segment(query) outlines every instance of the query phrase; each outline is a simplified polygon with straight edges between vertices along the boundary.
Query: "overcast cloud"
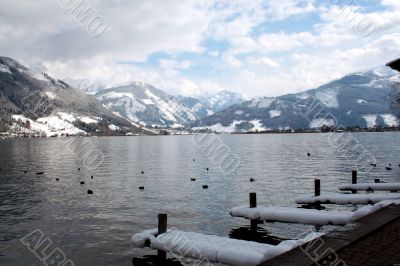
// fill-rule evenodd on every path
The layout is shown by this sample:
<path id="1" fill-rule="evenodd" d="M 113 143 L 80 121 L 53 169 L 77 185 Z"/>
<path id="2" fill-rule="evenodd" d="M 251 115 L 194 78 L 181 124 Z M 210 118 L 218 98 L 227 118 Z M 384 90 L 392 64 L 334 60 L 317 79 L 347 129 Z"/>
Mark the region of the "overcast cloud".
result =
<path id="1" fill-rule="evenodd" d="M 247 97 L 272 96 L 312 88 L 348 73 L 383 65 L 400 54 L 400 5 L 398 0 L 367 1 L 323 0 L 273 0 L 267 1 L 249 0 L 167 0 L 126 1 L 118 0 L 86 0 L 108 24 L 106 30 L 97 37 L 90 35 L 83 25 L 62 5 L 70 1 L 82 2 L 84 0 L 38 0 L 10 1 L 0 0 L 0 55 L 12 57 L 36 69 L 47 72 L 57 78 L 87 79 L 109 85 L 138 80 L 150 83 L 172 94 L 196 95 L 227 89 L 241 93 Z"/>

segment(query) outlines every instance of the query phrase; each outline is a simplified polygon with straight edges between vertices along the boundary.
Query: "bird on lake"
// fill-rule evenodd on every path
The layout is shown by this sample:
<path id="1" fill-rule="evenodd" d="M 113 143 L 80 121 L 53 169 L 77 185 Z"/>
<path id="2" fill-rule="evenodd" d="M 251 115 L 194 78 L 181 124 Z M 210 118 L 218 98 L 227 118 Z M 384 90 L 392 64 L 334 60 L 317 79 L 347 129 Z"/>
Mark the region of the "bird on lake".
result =
<path id="1" fill-rule="evenodd" d="M 307 155 L 309 157 L 312 155 L 308 152 Z"/>
<path id="2" fill-rule="evenodd" d="M 144 190 L 144 186 L 141 186 L 140 185 L 139 190 Z"/>
<path id="3" fill-rule="evenodd" d="M 196 181 L 196 178 L 191 178 L 191 181 Z"/>
<path id="4" fill-rule="evenodd" d="M 88 194 L 93 194 L 93 191 L 92 190 L 88 190 L 87 193 Z"/>
<path id="5" fill-rule="evenodd" d="M 203 185 L 202 187 L 203 189 L 207 189 L 208 187 L 208 185 Z"/>
<path id="6" fill-rule="evenodd" d="M 254 182 L 256 180 L 254 178 L 250 178 L 250 182 Z"/>

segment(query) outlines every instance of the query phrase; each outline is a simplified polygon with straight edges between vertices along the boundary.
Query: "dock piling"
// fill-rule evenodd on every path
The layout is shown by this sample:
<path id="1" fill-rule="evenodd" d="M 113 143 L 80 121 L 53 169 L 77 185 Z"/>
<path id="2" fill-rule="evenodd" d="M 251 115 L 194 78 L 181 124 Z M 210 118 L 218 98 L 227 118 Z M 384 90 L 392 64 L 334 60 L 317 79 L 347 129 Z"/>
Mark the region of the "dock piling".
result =
<path id="1" fill-rule="evenodd" d="M 250 204 L 250 208 L 256 208 L 257 206 L 257 198 L 256 193 L 252 192 L 254 193 L 250 193 L 249 196 Z M 251 231 L 257 231 L 257 220 L 251 220 L 251 225 L 250 223 Z"/>
<path id="2" fill-rule="evenodd" d="M 314 184 L 315 182 L 315 194 L 314 192 L 315 197 L 320 196 L 321 185 L 320 184 L 320 179 L 315 179 Z"/>
<path id="3" fill-rule="evenodd" d="M 161 213 L 159 214 L 158 215 L 158 235 L 162 234 L 167 232 L 167 214 Z M 165 262 L 166 260 L 166 252 L 161 250 L 158 250 L 158 258 L 159 262 Z"/>
<path id="4" fill-rule="evenodd" d="M 352 184 L 357 184 L 357 172 L 358 171 L 354 170 L 352 172 Z M 353 195 L 354 194 L 358 192 L 356 190 L 352 190 Z"/>
<path id="5" fill-rule="evenodd" d="M 321 192 L 321 184 L 320 179 L 315 179 L 314 182 L 314 196 L 316 197 L 320 196 Z M 320 207 L 320 203 L 318 202 L 316 202 L 315 205 L 318 210 Z"/>

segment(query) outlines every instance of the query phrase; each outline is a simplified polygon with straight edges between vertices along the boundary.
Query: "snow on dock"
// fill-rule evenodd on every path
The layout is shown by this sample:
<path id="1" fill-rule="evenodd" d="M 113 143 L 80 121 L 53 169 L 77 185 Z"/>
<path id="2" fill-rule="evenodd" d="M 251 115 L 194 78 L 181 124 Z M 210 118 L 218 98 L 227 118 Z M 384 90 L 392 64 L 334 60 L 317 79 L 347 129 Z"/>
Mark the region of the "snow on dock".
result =
<path id="1" fill-rule="evenodd" d="M 400 193 L 383 193 L 381 194 L 328 194 L 317 196 L 301 196 L 295 199 L 296 203 L 301 204 L 313 204 L 317 203 L 326 204 L 336 204 L 340 205 L 353 204 L 357 204 L 361 205 L 372 204 L 382 201 L 387 200 L 395 200 L 400 199 Z"/>
<path id="2" fill-rule="evenodd" d="M 301 239 L 295 240 L 289 240 L 283 241 L 277 246 L 242 240 L 234 239 L 212 235 L 207 235 L 198 233 L 172 230 L 157 236 L 157 229 L 153 230 L 149 230 L 133 235 L 132 241 L 136 247 L 145 247 L 146 243 L 150 242 L 150 247 L 159 250 L 172 252 L 185 257 L 189 257 L 207 262 L 216 263 L 221 263 L 236 266 L 249 266 L 256 265 L 264 261 L 272 258 L 316 238 L 322 235 L 321 233 L 312 233 Z"/>
<path id="3" fill-rule="evenodd" d="M 199 260 L 204 263 L 221 263 L 236 266 L 253 266 L 277 256 L 323 235 L 322 233 L 313 232 L 300 239 L 283 241 L 277 246 L 272 245 L 211 235 L 175 230 L 169 230 L 159 234 L 159 230 L 165 222 L 166 227 L 166 214 L 159 214 L 159 229 L 147 230 L 141 233 L 134 234 L 131 239 L 133 243 L 136 247 L 144 247 L 148 246 L 161 252 L 172 252 L 180 256 L 193 258 Z M 355 221 L 363 217 L 392 204 L 400 205 L 400 200 L 385 200 L 370 206 L 364 206 L 353 212 L 340 212 L 343 216 L 351 215 L 350 221 Z M 247 207 L 238 207 L 233 209 L 233 213 L 247 215 L 252 219 L 262 215 L 262 210 L 268 209 L 268 207 L 251 208 L 251 213 Z M 314 216 L 314 218 L 323 220 L 322 215 L 316 215 L 315 212 L 303 212 L 302 216 Z M 280 208 L 271 207 L 271 209 L 286 210 L 279 215 L 283 217 L 283 213 L 288 214 L 286 211 L 297 211 L 296 208 Z M 331 212 L 335 215 L 339 212 Z M 344 219 L 342 217 L 337 219 Z"/>
<path id="4" fill-rule="evenodd" d="M 400 200 L 385 200 L 374 204 L 373 206 L 364 206 L 353 212 L 349 211 L 330 211 L 310 209 L 305 209 L 286 207 L 261 207 L 251 208 L 247 206 L 243 206 L 232 208 L 230 212 L 231 216 L 236 217 L 243 217 L 251 220 L 255 220 L 257 219 L 269 222 L 273 222 L 296 223 L 314 225 L 346 225 L 389 205 L 394 204 L 400 204 Z"/>
<path id="5" fill-rule="evenodd" d="M 339 186 L 339 190 L 344 191 L 350 191 L 354 190 L 365 191 L 400 191 L 400 183 L 360 183 L 356 184 L 348 184 Z"/>
<path id="6" fill-rule="evenodd" d="M 247 206 L 239 206 L 231 209 L 230 214 L 234 217 L 242 217 L 253 220 L 257 219 L 272 222 L 297 223 L 315 225 L 344 225 L 352 222 L 353 212 L 349 211 L 329 211 L 310 209 L 304 209 L 285 207 L 261 207 L 251 208 Z"/>

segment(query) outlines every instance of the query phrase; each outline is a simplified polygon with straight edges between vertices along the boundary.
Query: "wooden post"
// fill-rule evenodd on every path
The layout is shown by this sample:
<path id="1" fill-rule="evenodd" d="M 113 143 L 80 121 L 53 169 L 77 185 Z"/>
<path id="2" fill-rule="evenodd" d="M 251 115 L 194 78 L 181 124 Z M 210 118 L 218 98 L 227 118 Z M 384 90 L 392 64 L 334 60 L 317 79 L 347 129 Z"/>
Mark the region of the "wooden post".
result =
<path id="1" fill-rule="evenodd" d="M 167 232 L 167 214 L 160 213 L 159 215 L 158 213 L 158 235 L 162 234 Z M 166 252 L 161 250 L 158 250 L 158 258 L 159 262 L 165 262 L 166 260 Z"/>
<path id="2" fill-rule="evenodd" d="M 320 184 L 320 179 L 315 179 L 314 182 L 314 193 L 315 197 L 320 196 L 321 185 Z M 320 207 L 320 203 L 318 200 L 315 204 L 315 206 L 318 210 Z"/>
<path id="3" fill-rule="evenodd" d="M 256 193 L 250 193 L 249 196 L 250 204 L 250 208 L 256 208 L 257 206 L 257 200 Z M 257 231 L 257 220 L 251 220 L 251 231 Z"/>
<path id="4" fill-rule="evenodd" d="M 352 172 L 352 184 L 357 184 L 357 172 L 358 171 L 354 170 Z"/>
<path id="5" fill-rule="evenodd" d="M 358 171 L 354 170 L 352 172 L 352 184 L 357 184 L 357 172 Z M 353 195 L 354 194 L 357 193 L 357 190 L 352 190 Z"/>
<path id="6" fill-rule="evenodd" d="M 321 189 L 320 183 L 320 179 L 315 179 L 315 197 L 320 196 L 320 187 Z"/>

